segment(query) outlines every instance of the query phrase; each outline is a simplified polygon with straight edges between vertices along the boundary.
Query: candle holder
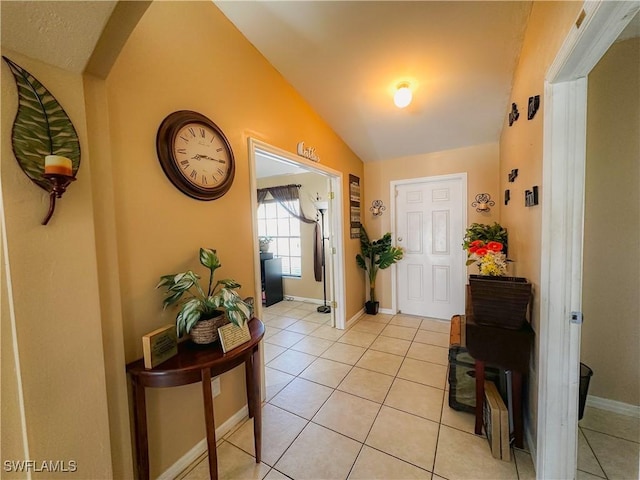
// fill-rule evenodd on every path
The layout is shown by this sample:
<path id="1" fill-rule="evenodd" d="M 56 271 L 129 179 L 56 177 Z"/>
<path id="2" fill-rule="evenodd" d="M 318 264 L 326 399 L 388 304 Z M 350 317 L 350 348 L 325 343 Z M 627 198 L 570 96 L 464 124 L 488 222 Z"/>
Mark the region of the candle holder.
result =
<path id="1" fill-rule="evenodd" d="M 77 179 L 73 176 L 60 174 L 46 173 L 42 176 L 51 183 L 51 188 L 49 192 L 50 198 L 50 204 L 48 212 L 41 225 L 47 225 L 55 210 L 56 202 L 56 198 L 61 198 L 65 192 L 70 183 Z"/>
<path id="2" fill-rule="evenodd" d="M 495 206 L 495 201 L 491 200 L 491 196 L 487 193 L 482 193 L 475 196 L 475 201 L 470 205 L 475 208 L 477 212 L 489 212 L 491 207 Z"/>

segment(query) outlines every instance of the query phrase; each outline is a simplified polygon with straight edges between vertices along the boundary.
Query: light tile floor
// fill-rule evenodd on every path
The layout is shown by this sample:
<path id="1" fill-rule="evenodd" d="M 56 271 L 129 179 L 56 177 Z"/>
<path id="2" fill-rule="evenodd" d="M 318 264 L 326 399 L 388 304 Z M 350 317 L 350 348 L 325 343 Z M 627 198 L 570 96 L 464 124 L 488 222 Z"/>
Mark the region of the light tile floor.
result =
<path id="1" fill-rule="evenodd" d="M 449 479 L 535 479 L 530 453 L 513 448 L 510 462 L 493 459 L 486 438 L 474 435 L 474 415 L 453 410 L 448 405 L 447 363 L 449 323 L 432 319 L 398 315 L 363 316 L 345 332 L 328 326 L 328 315 L 315 312 L 317 305 L 285 300 L 265 310 L 266 333 L 264 342 L 266 399 L 263 409 L 263 451 L 261 464 L 255 464 L 253 444 L 253 421 L 245 421 L 218 442 L 219 479 Z M 616 479 L 638 478 L 638 427 L 629 424 L 629 416 L 611 419 L 606 413 L 589 407 L 580 425 L 579 479 L 607 478 Z M 207 458 L 206 453 L 177 478 L 188 480 L 209 479 Z"/>

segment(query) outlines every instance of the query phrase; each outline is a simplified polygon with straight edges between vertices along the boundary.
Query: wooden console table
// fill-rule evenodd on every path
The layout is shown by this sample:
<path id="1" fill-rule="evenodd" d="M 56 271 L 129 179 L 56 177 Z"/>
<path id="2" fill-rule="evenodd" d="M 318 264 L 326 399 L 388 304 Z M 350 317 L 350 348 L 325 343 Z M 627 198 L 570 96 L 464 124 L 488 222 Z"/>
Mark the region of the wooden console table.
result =
<path id="1" fill-rule="evenodd" d="M 243 363 L 245 364 L 249 417 L 254 419 L 254 443 L 257 463 L 261 462 L 261 444 L 262 426 L 260 390 L 259 343 L 264 335 L 264 324 L 254 317 L 248 323 L 251 335 L 250 341 L 224 354 L 219 344 L 200 346 L 188 341 L 179 344 L 179 354 L 152 369 L 146 370 L 142 359 L 129 363 L 126 367 L 132 381 L 134 400 L 134 414 L 137 467 L 137 475 L 139 479 L 147 480 L 149 476 L 149 460 L 146 411 L 145 388 L 158 388 L 178 386 L 202 382 L 209 464 L 210 478 L 218 479 L 214 412 L 211 379 L 230 370 Z"/>
<path id="2" fill-rule="evenodd" d="M 515 446 L 523 449 L 522 393 L 523 377 L 528 374 L 531 351 L 533 344 L 534 332 L 529 323 L 525 322 L 523 326 L 517 330 L 491 326 L 480 325 L 475 322 L 472 315 L 467 312 L 466 319 L 466 345 L 469 353 L 475 360 L 476 396 L 475 425 L 475 434 L 482 435 L 482 427 L 484 392 L 484 375 L 485 363 L 497 366 L 512 372 L 512 388 Z"/>

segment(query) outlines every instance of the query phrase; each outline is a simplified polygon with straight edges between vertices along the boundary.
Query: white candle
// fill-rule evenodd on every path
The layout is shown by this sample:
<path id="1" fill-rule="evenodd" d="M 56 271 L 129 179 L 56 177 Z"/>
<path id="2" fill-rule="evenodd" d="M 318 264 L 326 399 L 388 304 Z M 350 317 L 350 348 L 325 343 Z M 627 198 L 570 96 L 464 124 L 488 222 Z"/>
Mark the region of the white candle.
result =
<path id="1" fill-rule="evenodd" d="M 44 174 L 57 174 L 69 176 L 73 176 L 72 163 L 71 159 L 62 156 L 54 155 L 46 155 L 45 160 Z"/>

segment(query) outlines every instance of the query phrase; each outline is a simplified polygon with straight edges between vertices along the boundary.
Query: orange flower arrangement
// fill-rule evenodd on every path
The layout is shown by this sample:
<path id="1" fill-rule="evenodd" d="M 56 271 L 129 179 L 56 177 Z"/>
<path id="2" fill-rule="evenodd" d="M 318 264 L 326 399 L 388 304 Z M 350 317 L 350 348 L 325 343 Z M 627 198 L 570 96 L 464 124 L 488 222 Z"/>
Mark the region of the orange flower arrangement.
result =
<path id="1" fill-rule="evenodd" d="M 473 263 L 478 264 L 481 275 L 496 276 L 506 276 L 507 262 L 506 255 L 502 252 L 504 247 L 502 243 L 495 241 L 490 241 L 486 243 L 481 240 L 475 240 L 469 243 L 467 266 Z"/>

